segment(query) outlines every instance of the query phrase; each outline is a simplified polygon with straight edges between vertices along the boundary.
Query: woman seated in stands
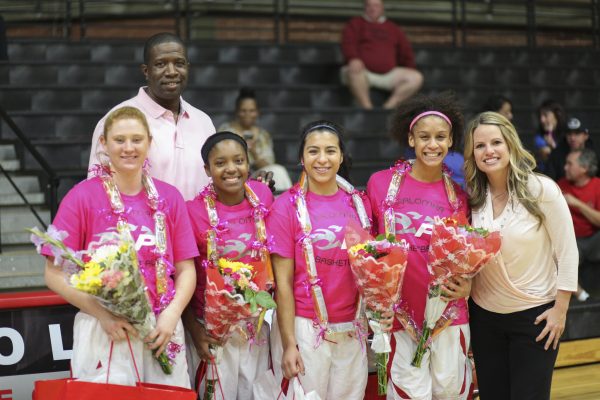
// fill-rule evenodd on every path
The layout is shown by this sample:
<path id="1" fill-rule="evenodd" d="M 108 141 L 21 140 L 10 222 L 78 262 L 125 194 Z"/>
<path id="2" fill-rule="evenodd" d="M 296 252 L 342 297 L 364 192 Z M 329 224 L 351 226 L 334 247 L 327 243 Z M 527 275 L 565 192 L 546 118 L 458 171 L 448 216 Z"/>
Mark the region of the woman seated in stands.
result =
<path id="1" fill-rule="evenodd" d="M 546 163 L 551 153 L 557 146 L 563 138 L 566 130 L 566 114 L 564 109 L 561 104 L 553 100 L 545 100 L 538 109 L 539 127 L 534 139 L 535 152 L 539 171 L 546 173 Z"/>
<path id="2" fill-rule="evenodd" d="M 47 286 L 81 311 L 75 316 L 73 352 L 71 363 L 73 377 L 87 381 L 106 382 L 110 363 L 110 383 L 134 385 L 137 381 L 132 352 L 142 381 L 190 387 L 184 348 L 184 332 L 180 316 L 194 293 L 196 278 L 193 258 L 199 255 L 183 197 L 175 187 L 148 176 L 143 169 L 152 140 L 146 118 L 142 112 L 132 107 L 124 107 L 115 110 L 108 115 L 100 141 L 106 151 L 99 159 L 107 159 L 96 170 L 96 176 L 80 183 L 68 192 L 61 204 L 53 223 L 58 230 L 69 233 L 63 243 L 75 251 L 84 250 L 104 232 L 114 232 L 119 225 L 123 231 L 129 232 L 136 244 L 136 251 L 147 294 L 157 321 L 155 329 L 145 337 L 139 337 L 135 328 L 126 320 L 111 313 L 92 296 L 74 288 L 67 283 L 63 269 L 55 265 L 51 252 L 45 248 L 42 252 L 47 258 L 45 276 Z M 152 354 L 162 354 L 168 346 L 173 370 L 171 375 L 165 374 Z"/>
<path id="3" fill-rule="evenodd" d="M 275 189 L 278 191 L 283 191 L 288 189 L 293 185 L 286 169 L 281 165 L 275 163 L 275 158 L 273 148 L 273 142 L 270 134 L 264 129 L 258 126 L 257 122 L 259 115 L 259 111 L 257 101 L 253 91 L 242 87 L 236 100 L 235 107 L 235 120 L 223 124 L 219 127 L 219 131 L 231 131 L 243 137 L 248 144 L 248 149 L 250 165 L 251 170 L 254 176 L 261 171 L 269 171 L 273 172 L 273 179 L 275 182 Z"/>

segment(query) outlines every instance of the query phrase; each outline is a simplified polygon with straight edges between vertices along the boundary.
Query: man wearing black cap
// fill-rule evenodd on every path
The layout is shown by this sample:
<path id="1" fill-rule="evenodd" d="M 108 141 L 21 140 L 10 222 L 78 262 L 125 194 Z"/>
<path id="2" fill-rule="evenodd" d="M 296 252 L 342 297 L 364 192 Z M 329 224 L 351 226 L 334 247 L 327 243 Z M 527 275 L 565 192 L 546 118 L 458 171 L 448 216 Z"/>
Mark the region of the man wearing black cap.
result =
<path id="1" fill-rule="evenodd" d="M 565 176 L 565 165 L 568 154 L 573 151 L 588 148 L 594 150 L 592 141 L 589 137 L 589 131 L 581 122 L 578 118 L 570 118 L 567 122 L 567 132 L 565 138 L 551 154 L 548 162 L 547 171 L 547 175 L 556 181 L 557 181 Z"/>

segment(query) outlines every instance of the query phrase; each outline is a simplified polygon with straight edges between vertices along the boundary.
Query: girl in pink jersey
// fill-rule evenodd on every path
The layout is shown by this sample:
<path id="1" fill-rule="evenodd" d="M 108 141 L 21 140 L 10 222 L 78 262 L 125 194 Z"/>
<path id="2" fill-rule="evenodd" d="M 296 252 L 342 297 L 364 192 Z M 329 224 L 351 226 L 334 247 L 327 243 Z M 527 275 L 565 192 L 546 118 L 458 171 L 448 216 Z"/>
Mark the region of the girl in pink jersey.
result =
<path id="1" fill-rule="evenodd" d="M 398 239 L 405 239 L 410 245 L 408 260 L 402 291 L 402 306 L 420 330 L 423 322 L 429 279 L 427 263 L 433 216 L 445 217 L 468 212 L 466 195 L 451 179 L 443 161 L 453 144 L 460 142 L 463 128 L 463 118 L 458 105 L 451 96 L 445 94 L 433 98 L 418 96 L 400 105 L 393 116 L 392 133 L 401 146 L 408 145 L 415 150 L 416 160 L 400 161 L 391 169 L 377 172 L 368 180 L 367 193 L 372 207 L 378 233 L 395 234 Z M 453 300 L 458 310 L 458 315 L 452 326 L 447 328 L 433 340 L 420 368 L 410 366 L 417 344 L 414 339 L 402 329 L 396 320 L 393 328 L 392 343 L 393 353 L 390 357 L 390 376 L 387 399 L 466 399 L 469 393 L 471 378 L 467 355 L 469 339 L 468 315 L 464 297 L 468 296 L 470 289 L 470 281 L 462 279 L 446 282 L 445 289 L 446 299 Z M 395 218 L 389 222 L 385 220 L 386 209 Z"/>
<path id="2" fill-rule="evenodd" d="M 46 284 L 81 311 L 75 316 L 73 355 L 71 362 L 73 376 L 82 380 L 106 382 L 110 343 L 115 342 L 110 367 L 110 383 L 134 385 L 136 380 L 134 365 L 126 338 L 129 334 L 136 363 L 143 381 L 190 387 L 185 354 L 183 328 L 180 317 L 191 297 L 195 286 L 193 259 L 198 253 L 192 235 L 192 230 L 182 196 L 173 186 L 149 177 L 142 170 L 152 140 L 144 114 L 135 108 L 124 107 L 109 113 L 101 140 L 106 150 L 107 164 L 96 168 L 97 176 L 76 185 L 63 199 L 53 224 L 69 234 L 64 243 L 74 250 L 83 250 L 102 233 L 115 230 L 118 221 L 124 221 L 132 235 L 139 260 L 139 267 L 145 281 L 147 293 L 157 317 L 157 326 L 146 338 L 140 338 L 131 324 L 109 312 L 94 298 L 69 286 L 60 267 L 55 266 L 50 252 L 45 249 L 44 254 L 48 259 L 46 265 Z M 161 354 L 168 346 L 174 362 L 172 375 L 165 375 L 151 353 Z M 158 235 L 165 232 L 166 252 L 156 246 Z M 165 274 L 158 274 L 158 257 L 165 261 Z M 116 198 L 122 201 L 126 212 L 118 212 Z M 158 192 L 158 202 L 149 202 L 150 194 Z M 167 290 L 156 290 L 159 284 Z"/>
<path id="3" fill-rule="evenodd" d="M 369 229 L 370 208 L 363 201 L 361 196 L 342 176 L 347 177 L 349 158 L 345 153 L 340 128 L 328 121 L 318 121 L 307 125 L 303 130 L 299 155 L 302 166 L 302 174 L 299 183 L 279 197 L 274 203 L 267 220 L 267 228 L 274 238 L 272 253 L 276 282 L 277 317 L 273 325 L 272 354 L 276 378 L 299 376 L 305 392 L 316 391 L 322 399 L 363 399 L 367 380 L 367 361 L 365 352 L 360 349 L 364 344 L 362 319 L 357 309 L 358 293 L 349 265 L 348 255 L 344 243 L 344 228 L 351 219 Z"/>
<path id="4" fill-rule="evenodd" d="M 261 261 L 260 254 L 255 251 L 260 238 L 257 232 L 262 228 L 256 224 L 265 224 L 264 213 L 273 203 L 273 195 L 266 185 L 257 181 L 248 181 L 249 172 L 248 149 L 244 139 L 232 132 L 218 132 L 208 138 L 201 150 L 206 172 L 212 181 L 195 199 L 187 202 L 188 209 L 200 255 L 196 260 L 197 286 L 191 304 L 193 314 L 191 319 L 186 318 L 186 325 L 191 333 L 197 356 L 208 361 L 211 357 L 209 345 L 220 346 L 222 350 L 217 359 L 217 367 L 221 385 L 215 385 L 216 392 L 214 398 L 253 400 L 252 386 L 257 377 L 269 368 L 268 324 L 263 324 L 258 337 L 253 337 L 256 327 L 256 319 L 240 322 L 246 338 L 238 330 L 223 344 L 207 334 L 204 323 L 204 312 L 206 281 L 206 273 L 205 268 L 212 258 L 206 253 L 211 246 L 209 243 L 211 232 L 216 232 L 217 256 L 244 262 L 252 262 L 257 268 L 257 261 Z M 212 197 L 214 208 L 206 202 L 206 197 Z M 219 221 L 211 221 L 210 215 L 214 212 Z M 217 222 L 218 230 L 211 225 Z M 262 263 L 261 267 L 270 268 Z M 197 361 L 192 364 L 197 367 Z"/>

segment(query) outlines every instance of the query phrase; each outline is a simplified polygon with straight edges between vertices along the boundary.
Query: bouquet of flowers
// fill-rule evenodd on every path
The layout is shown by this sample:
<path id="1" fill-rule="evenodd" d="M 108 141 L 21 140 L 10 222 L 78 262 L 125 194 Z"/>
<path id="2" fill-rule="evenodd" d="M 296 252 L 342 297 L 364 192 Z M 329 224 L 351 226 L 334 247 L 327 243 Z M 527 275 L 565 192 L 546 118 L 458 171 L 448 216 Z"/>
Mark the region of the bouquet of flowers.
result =
<path id="1" fill-rule="evenodd" d="M 407 263 L 408 246 L 404 240 L 397 242 L 392 234 L 388 237 L 381 235 L 374 239 L 365 231 L 352 225 L 347 227 L 346 244 L 351 246 L 348 250 L 351 268 L 355 278 L 359 292 L 365 304 L 370 326 L 374 333 L 371 347 L 376 354 L 376 362 L 378 377 L 378 393 L 382 395 L 387 393 L 387 365 L 391 349 L 389 334 L 382 331 L 378 321 L 384 313 L 393 312 L 396 305 L 399 301 L 404 274 Z M 352 245 L 358 239 L 359 243 Z"/>
<path id="2" fill-rule="evenodd" d="M 204 315 L 207 333 L 216 339 L 223 340 L 229 337 L 235 329 L 240 329 L 242 334 L 246 336 L 252 342 L 258 338 L 264 319 L 265 314 L 267 310 L 276 308 L 276 304 L 271 295 L 266 290 L 269 279 L 267 271 L 263 268 L 257 268 L 251 263 L 245 263 L 237 261 L 230 261 L 224 258 L 220 258 L 215 268 L 207 267 L 207 285 L 205 295 L 206 300 Z M 204 398 L 211 399 L 215 393 L 215 383 L 219 380 L 217 376 L 207 377 Z M 255 316 L 259 317 L 256 329 L 249 321 L 247 325 L 248 336 L 244 333 L 238 325 L 239 321 Z M 215 360 L 219 359 L 220 348 L 211 347 L 211 351 L 216 355 Z M 212 375 L 216 375 L 213 370 Z"/>
<path id="3" fill-rule="evenodd" d="M 484 229 L 471 227 L 465 219 L 446 218 L 442 219 L 436 217 L 434 221 L 428 258 L 428 268 L 431 275 L 425 310 L 425 315 L 422 331 L 418 340 L 418 345 L 411 364 L 416 367 L 420 367 L 423 358 L 434 336 L 450 325 L 453 319 L 451 315 L 443 316 L 447 303 L 442 297 L 442 284 L 453 277 L 471 278 L 476 275 L 487 262 L 499 252 L 501 244 L 500 232 L 489 232 Z"/>
<path id="4" fill-rule="evenodd" d="M 74 252 L 62 243 L 68 234 L 63 231 L 59 231 L 51 224 L 47 232 L 43 232 L 36 228 L 28 229 L 32 233 L 31 240 L 36 246 L 38 253 L 41 253 L 43 246 L 48 246 L 55 258 L 55 265 L 60 266 L 69 273 L 68 283 L 76 289 L 94 296 L 100 303 L 112 313 L 128 320 L 136 329 L 142 338 L 146 337 L 154 328 L 156 324 L 156 318 L 144 289 L 145 283 L 138 267 L 138 259 L 130 233 L 121 231 L 104 233 L 97 242 L 90 243 L 87 251 Z M 167 350 L 156 358 L 165 374 L 172 374 L 172 360 L 177 352 L 181 350 L 181 346 L 171 342 L 167 345 Z"/>

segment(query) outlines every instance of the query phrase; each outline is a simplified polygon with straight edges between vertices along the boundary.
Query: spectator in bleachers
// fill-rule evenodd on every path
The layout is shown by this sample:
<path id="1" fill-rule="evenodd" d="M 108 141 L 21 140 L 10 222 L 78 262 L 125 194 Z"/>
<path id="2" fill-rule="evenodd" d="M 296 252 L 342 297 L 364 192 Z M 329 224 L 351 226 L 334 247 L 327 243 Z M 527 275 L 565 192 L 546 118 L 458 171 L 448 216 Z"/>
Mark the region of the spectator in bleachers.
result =
<path id="1" fill-rule="evenodd" d="M 262 171 L 272 171 L 275 184 L 275 189 L 279 191 L 284 191 L 290 188 L 292 184 L 290 177 L 284 166 L 275 163 L 275 157 L 273 147 L 273 141 L 268 131 L 257 125 L 259 114 L 259 110 L 257 100 L 254 91 L 246 88 L 242 88 L 236 100 L 235 107 L 235 119 L 220 126 L 218 131 L 231 131 L 243 137 L 246 141 L 248 145 L 248 149 L 250 168 L 254 176 Z"/>
<path id="2" fill-rule="evenodd" d="M 538 113 L 539 127 L 534 139 L 535 152 L 538 168 L 542 172 L 547 173 L 547 167 L 546 163 L 551 154 L 557 147 L 560 142 L 563 138 L 566 129 L 566 116 L 565 111 L 561 104 L 553 100 L 547 100 L 542 103 L 538 109 Z"/>
<path id="3" fill-rule="evenodd" d="M 346 64 L 341 71 L 341 79 L 344 84 L 348 85 L 352 93 L 362 108 L 367 109 L 373 108 L 368 89 L 372 87 L 392 92 L 383 107 L 390 110 L 418 91 L 423 84 L 423 75 L 416 69 L 415 58 L 411 45 L 402 29 L 392 21 L 385 18 L 383 0 L 365 0 L 364 16 L 355 17 L 348 22 L 343 31 L 342 42 L 342 50 Z"/>
<path id="4" fill-rule="evenodd" d="M 513 118 L 512 107 L 512 103 L 509 98 L 503 95 L 499 94 L 494 94 L 489 96 L 485 102 L 481 112 L 489 111 L 493 111 L 498 113 L 506 117 L 511 122 Z"/>
<path id="5" fill-rule="evenodd" d="M 546 171 L 545 171 L 548 176 L 557 181 L 565 176 L 565 165 L 568 154 L 572 151 L 587 148 L 594 149 L 592 141 L 589 137 L 588 129 L 583 126 L 579 119 L 575 118 L 570 118 L 567 123 L 567 131 L 563 140 L 559 143 L 557 147 L 550 156 L 547 162 Z"/>
<path id="6" fill-rule="evenodd" d="M 148 121 L 154 144 L 151 148 L 148 157 L 150 164 L 150 175 L 173 185 L 182 193 L 185 200 L 191 200 L 209 181 L 204 169 L 204 163 L 198 153 L 206 139 L 215 132 L 215 128 L 209 116 L 185 101 L 181 96 L 187 84 L 189 65 L 185 43 L 177 36 L 170 33 L 160 33 L 148 38 L 144 48 L 144 63 L 140 66 L 148 85 L 140 88 L 136 96 L 117 105 L 113 109 L 128 106 L 136 107 L 144 113 Z M 94 132 L 89 167 L 99 163 L 99 157 L 106 151 L 99 140 L 104 128 L 106 116 L 98 122 Z"/>
<path id="7" fill-rule="evenodd" d="M 567 157 L 565 167 L 565 176 L 558 183 L 570 208 L 579 252 L 580 267 L 586 263 L 600 264 L 600 178 L 595 176 L 598 170 L 598 159 L 593 149 L 583 148 L 584 149 L 572 150 Z M 583 301 L 588 300 L 589 294 L 579 285 L 577 295 L 578 300 Z"/>

